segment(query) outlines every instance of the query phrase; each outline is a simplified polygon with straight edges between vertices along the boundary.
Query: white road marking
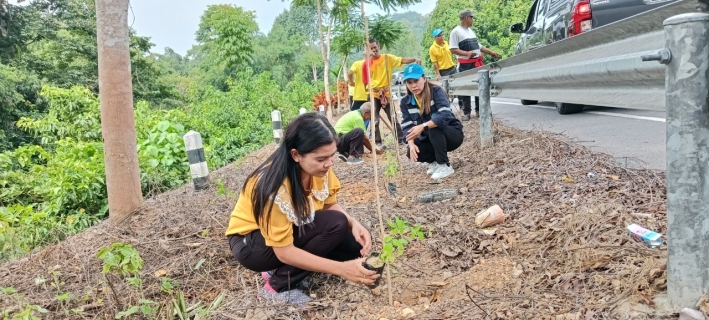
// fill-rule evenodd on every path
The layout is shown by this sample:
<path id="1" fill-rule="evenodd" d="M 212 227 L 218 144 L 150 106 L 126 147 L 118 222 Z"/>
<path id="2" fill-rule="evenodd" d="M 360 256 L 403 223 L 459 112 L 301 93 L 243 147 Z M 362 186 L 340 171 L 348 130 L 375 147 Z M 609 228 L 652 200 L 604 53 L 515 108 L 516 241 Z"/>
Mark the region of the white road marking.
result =
<path id="1" fill-rule="evenodd" d="M 660 122 L 666 122 L 665 118 L 652 117 L 632 115 L 619 113 L 615 113 L 599 111 L 583 111 L 586 113 L 617 117 L 628 118 L 632 119 L 653 121 Z M 511 105 L 524 106 L 519 103 L 506 102 L 502 101 L 497 101 L 493 100 L 492 103 L 495 104 L 502 104 Z M 548 109 L 556 109 L 555 107 L 536 105 L 527 105 L 524 107 L 530 107 Z"/>

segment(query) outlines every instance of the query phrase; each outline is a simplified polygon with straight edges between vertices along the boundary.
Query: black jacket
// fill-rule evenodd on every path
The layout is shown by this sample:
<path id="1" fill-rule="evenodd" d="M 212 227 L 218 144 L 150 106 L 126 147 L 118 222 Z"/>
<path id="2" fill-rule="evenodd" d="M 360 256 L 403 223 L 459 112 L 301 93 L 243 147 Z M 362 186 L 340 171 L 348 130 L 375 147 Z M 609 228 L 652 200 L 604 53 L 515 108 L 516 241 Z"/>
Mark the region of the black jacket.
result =
<path id="1" fill-rule="evenodd" d="M 437 127 L 442 129 L 449 126 L 457 129 L 461 131 L 463 127 L 461 122 L 453 115 L 448 98 L 443 89 L 437 86 L 430 86 L 432 99 L 430 111 L 430 114 L 421 114 L 412 93 L 402 98 L 400 105 L 402 116 L 402 122 L 401 124 L 404 136 L 408 135 L 411 128 L 415 126 L 431 120 L 437 125 Z M 428 139 L 428 131 L 423 131 L 418 138 L 419 142 Z"/>

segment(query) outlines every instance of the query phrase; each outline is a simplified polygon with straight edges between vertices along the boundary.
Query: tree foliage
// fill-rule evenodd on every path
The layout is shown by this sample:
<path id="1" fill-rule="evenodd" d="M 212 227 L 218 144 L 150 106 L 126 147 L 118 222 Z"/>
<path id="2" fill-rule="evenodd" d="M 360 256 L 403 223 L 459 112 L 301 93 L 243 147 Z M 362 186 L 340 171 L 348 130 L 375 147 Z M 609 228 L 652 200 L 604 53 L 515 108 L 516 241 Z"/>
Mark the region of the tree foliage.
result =
<path id="1" fill-rule="evenodd" d="M 240 7 L 233 5 L 224 5 L 210 5 L 202 16 L 196 36 L 196 41 L 200 44 L 204 45 L 204 49 L 209 57 L 228 68 L 238 66 L 247 61 L 250 57 L 253 51 L 251 43 L 255 34 L 258 30 L 258 25 L 254 22 L 255 14 Z"/>

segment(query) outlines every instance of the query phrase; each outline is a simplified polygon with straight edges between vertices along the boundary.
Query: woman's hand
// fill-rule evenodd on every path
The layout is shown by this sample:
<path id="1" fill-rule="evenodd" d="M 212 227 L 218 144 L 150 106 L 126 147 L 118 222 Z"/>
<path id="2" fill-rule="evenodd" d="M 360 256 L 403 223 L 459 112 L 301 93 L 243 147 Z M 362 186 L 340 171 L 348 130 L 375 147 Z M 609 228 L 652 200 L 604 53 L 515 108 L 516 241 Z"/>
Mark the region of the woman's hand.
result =
<path id="1" fill-rule="evenodd" d="M 422 125 L 418 125 L 411 128 L 407 136 L 406 135 L 406 140 L 407 142 L 415 139 L 421 135 L 421 134 L 424 130 L 424 126 Z"/>
<path id="2" fill-rule="evenodd" d="M 413 162 L 417 162 L 419 150 L 418 146 L 412 141 L 409 142 L 409 157 Z"/>
<path id="3" fill-rule="evenodd" d="M 373 285 L 375 281 L 379 276 L 376 271 L 370 270 L 363 267 L 363 264 L 366 258 L 360 258 L 358 259 L 342 262 L 340 276 L 354 283 L 361 284 L 369 285 Z"/>
<path id="4" fill-rule="evenodd" d="M 355 239 L 362 247 L 360 253 L 363 257 L 368 255 L 372 245 L 371 236 L 367 229 L 362 226 L 359 222 L 353 221 L 351 230 L 353 235 Z"/>

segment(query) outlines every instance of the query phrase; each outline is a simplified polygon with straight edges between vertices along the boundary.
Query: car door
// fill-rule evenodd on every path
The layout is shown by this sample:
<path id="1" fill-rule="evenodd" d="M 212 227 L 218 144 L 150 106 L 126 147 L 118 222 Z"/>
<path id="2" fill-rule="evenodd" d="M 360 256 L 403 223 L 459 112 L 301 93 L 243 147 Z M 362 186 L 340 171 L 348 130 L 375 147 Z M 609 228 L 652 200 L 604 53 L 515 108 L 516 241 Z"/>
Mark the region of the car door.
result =
<path id="1" fill-rule="evenodd" d="M 530 50 L 530 42 L 531 34 L 528 32 L 532 25 L 533 25 L 536 14 L 537 3 L 540 1 L 536 0 L 532 5 L 528 14 L 527 19 L 524 26 L 524 30 L 521 34 L 520 38 L 516 46 L 515 50 L 515 54 L 518 54 L 526 52 Z"/>
<path id="2" fill-rule="evenodd" d="M 544 45 L 544 28 L 545 18 L 548 8 L 549 4 L 549 0 L 538 0 L 537 6 L 537 10 L 535 16 L 534 22 L 527 32 L 530 36 L 528 40 L 529 42 L 529 49 L 532 50 L 540 47 Z"/>
<path id="3" fill-rule="evenodd" d="M 568 16 L 571 9 L 571 0 L 549 0 L 549 8 L 546 14 L 544 28 L 544 40 L 547 45 L 557 41 L 563 40 L 567 35 Z"/>

